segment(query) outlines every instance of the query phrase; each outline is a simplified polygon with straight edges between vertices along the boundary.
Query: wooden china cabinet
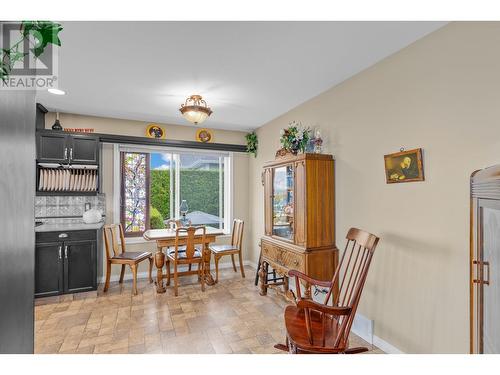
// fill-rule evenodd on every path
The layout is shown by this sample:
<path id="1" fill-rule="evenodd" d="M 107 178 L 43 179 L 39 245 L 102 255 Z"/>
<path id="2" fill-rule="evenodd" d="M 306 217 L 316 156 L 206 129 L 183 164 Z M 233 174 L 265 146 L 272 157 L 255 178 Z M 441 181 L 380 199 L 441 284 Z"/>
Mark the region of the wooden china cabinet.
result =
<path id="1" fill-rule="evenodd" d="M 315 279 L 331 280 L 338 261 L 338 251 L 335 245 L 334 162 L 332 155 L 320 154 L 301 154 L 296 156 L 288 154 L 265 164 L 262 176 L 264 191 L 265 234 L 261 239 L 262 265 L 260 269 L 260 295 L 266 295 L 269 284 L 265 283 L 269 265 L 283 278 L 284 291 L 288 293 L 288 271 L 292 269 L 298 270 Z"/>
<path id="2" fill-rule="evenodd" d="M 473 173 L 471 177 L 470 218 L 470 353 L 500 354 L 500 220 L 500 164 Z"/>

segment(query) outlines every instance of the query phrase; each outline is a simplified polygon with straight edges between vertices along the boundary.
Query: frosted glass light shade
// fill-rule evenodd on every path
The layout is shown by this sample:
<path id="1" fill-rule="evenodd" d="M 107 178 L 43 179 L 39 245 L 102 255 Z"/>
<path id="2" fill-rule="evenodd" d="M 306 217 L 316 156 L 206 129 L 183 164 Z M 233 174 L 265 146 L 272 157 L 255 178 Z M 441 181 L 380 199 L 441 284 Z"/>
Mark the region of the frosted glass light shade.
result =
<path id="1" fill-rule="evenodd" d="M 189 109 L 183 112 L 181 111 L 182 114 L 185 119 L 192 123 L 196 124 L 200 124 L 208 118 L 209 114 L 197 108 L 192 108 L 194 109 Z"/>
<path id="2" fill-rule="evenodd" d="M 190 122 L 195 124 L 199 124 L 203 122 L 211 115 L 212 111 L 200 95 L 192 95 L 186 99 L 185 103 L 181 105 L 179 109 L 184 118 Z"/>

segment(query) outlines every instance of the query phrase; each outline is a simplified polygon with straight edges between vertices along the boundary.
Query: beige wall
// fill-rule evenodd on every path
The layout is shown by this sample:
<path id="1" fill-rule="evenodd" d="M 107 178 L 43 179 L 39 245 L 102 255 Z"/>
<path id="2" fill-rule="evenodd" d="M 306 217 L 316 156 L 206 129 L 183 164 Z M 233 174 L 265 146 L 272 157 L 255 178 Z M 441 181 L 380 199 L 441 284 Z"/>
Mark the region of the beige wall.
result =
<path id="1" fill-rule="evenodd" d="M 334 154 L 336 161 L 337 246 L 343 247 L 346 230 L 353 225 L 379 235 L 381 239 L 361 302 L 359 312 L 375 321 L 375 334 L 401 350 L 412 353 L 468 352 L 468 219 L 469 178 L 471 171 L 500 162 L 500 23 L 452 23 L 336 87 L 301 105 L 258 129 L 259 154 L 257 159 L 250 158 L 250 175 L 252 243 L 256 243 L 263 232 L 263 189 L 259 179 L 263 162 L 274 158 L 274 153 L 279 147 L 279 131 L 293 119 L 321 129 L 326 141 L 326 151 Z M 425 182 L 386 185 L 385 181 L 383 155 L 398 151 L 402 147 L 408 149 L 422 147 L 424 152 Z M 255 248 L 252 259 L 258 256 Z"/>
<path id="2" fill-rule="evenodd" d="M 63 127 L 72 128 L 94 128 L 96 133 L 116 134 L 138 136 L 144 136 L 146 127 L 148 123 L 144 122 L 60 113 L 60 120 Z M 233 168 L 234 182 L 234 194 L 233 211 L 234 217 L 249 221 L 248 193 L 248 155 L 243 153 L 234 153 L 234 164 Z M 113 205 L 114 196 L 113 179 L 113 146 L 105 143 L 102 154 L 103 168 L 102 174 L 103 192 L 106 196 L 106 223 L 112 223 L 114 218 Z M 165 128 L 167 139 L 184 140 L 195 140 L 197 127 L 162 124 Z M 215 143 L 245 144 L 244 132 L 221 130 L 213 130 Z M 154 243 L 127 244 L 127 251 L 150 251 L 154 252 L 156 248 Z M 50 129 L 55 119 L 54 113 L 47 113 L 46 118 L 46 127 Z M 249 239 L 249 229 L 244 237 L 244 258 L 247 259 Z M 147 261 L 140 265 L 139 272 L 147 272 L 148 268 Z M 113 267 L 112 273 L 114 277 L 119 276 L 120 267 Z M 226 236 L 219 239 L 219 243 L 226 243 L 231 239 Z M 128 269 L 126 277 L 131 277 Z M 226 261 L 222 258 L 221 262 Z"/>

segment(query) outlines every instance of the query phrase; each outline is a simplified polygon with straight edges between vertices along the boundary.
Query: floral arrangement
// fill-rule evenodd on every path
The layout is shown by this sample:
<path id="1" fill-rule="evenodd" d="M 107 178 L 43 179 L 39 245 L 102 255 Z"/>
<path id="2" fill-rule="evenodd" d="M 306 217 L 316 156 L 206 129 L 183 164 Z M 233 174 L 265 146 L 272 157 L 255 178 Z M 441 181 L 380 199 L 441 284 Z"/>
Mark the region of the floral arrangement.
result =
<path id="1" fill-rule="evenodd" d="M 284 149 L 293 153 L 297 155 L 298 151 L 305 152 L 308 143 L 310 139 L 310 132 L 309 128 L 304 128 L 301 123 L 295 122 L 297 121 L 292 121 L 287 128 L 280 131 L 280 141 L 283 148 Z"/>

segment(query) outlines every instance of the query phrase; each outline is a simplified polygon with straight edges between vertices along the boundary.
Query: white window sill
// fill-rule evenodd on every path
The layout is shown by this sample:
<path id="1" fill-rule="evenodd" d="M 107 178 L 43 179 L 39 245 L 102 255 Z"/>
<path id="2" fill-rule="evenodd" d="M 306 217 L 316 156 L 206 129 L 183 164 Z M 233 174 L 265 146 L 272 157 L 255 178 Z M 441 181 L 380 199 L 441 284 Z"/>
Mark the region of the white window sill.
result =
<path id="1" fill-rule="evenodd" d="M 125 240 L 125 244 L 138 244 L 153 243 L 154 241 L 145 240 L 143 237 L 126 237 Z M 227 239 L 231 237 L 231 233 L 227 233 L 216 237 L 218 238 L 216 239 Z"/>

